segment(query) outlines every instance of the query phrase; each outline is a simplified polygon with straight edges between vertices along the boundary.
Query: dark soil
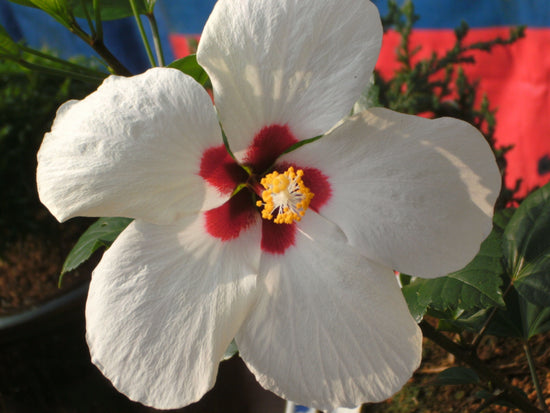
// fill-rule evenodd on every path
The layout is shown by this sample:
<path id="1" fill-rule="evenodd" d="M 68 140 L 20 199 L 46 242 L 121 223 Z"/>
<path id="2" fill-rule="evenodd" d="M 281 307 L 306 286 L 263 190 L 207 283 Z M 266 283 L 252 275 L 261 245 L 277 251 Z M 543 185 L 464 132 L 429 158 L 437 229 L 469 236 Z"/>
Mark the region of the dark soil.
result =
<path id="1" fill-rule="evenodd" d="M 51 222 L 51 218 L 45 218 L 49 222 L 38 231 L 27 234 L 7 245 L 0 255 L 0 316 L 18 313 L 35 307 L 78 286 L 89 281 L 91 272 L 90 264 L 85 266 L 65 275 L 60 288 L 58 285 L 60 273 L 64 260 L 74 244 L 91 220 L 75 220 L 62 226 Z"/>

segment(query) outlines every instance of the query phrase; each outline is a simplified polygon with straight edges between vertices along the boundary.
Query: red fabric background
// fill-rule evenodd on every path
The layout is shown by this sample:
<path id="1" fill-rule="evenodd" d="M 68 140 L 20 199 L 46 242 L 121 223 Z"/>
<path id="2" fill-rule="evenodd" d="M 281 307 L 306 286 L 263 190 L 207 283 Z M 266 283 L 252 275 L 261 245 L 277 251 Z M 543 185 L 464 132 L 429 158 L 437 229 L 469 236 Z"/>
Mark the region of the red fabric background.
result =
<path id="1" fill-rule="evenodd" d="M 511 45 L 495 47 L 491 53 L 483 52 L 472 52 L 477 64 L 463 64 L 464 71 L 470 80 L 479 79 L 479 99 L 484 93 L 488 96 L 492 108 L 497 108 L 495 137 L 498 145 L 515 145 L 506 158 L 509 162 L 507 184 L 512 187 L 517 178 L 523 180 L 520 194 L 524 194 L 535 186 L 544 184 L 550 180 L 550 173 L 538 174 L 538 161 L 545 156 L 550 156 L 550 53 L 546 50 L 550 44 L 550 29 L 526 29 L 526 37 Z M 440 55 L 453 46 L 455 41 L 453 30 L 415 29 L 411 36 L 411 48 L 423 47 L 414 59 L 428 58 L 433 50 Z M 385 78 L 390 77 L 398 65 L 395 58 L 395 50 L 399 43 L 399 35 L 389 30 L 384 36 L 382 50 L 376 67 Z M 489 40 L 498 36 L 506 38 L 509 32 L 507 28 L 470 29 L 464 44 Z"/>

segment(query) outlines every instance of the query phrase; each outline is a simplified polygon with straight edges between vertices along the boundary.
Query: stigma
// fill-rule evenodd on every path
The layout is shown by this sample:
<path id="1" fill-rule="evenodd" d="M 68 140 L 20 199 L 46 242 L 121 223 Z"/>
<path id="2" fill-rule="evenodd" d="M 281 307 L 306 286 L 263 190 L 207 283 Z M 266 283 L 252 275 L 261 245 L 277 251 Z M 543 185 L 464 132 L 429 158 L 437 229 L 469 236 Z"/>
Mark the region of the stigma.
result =
<path id="1" fill-rule="evenodd" d="M 279 224 L 283 223 L 288 224 L 301 220 L 309 206 L 310 202 L 314 195 L 304 184 L 302 180 L 304 172 L 300 169 L 295 172 L 293 167 L 289 167 L 285 172 L 281 173 L 275 171 L 267 175 L 261 180 L 261 185 L 266 189 L 261 193 L 262 199 L 257 201 L 257 206 L 264 207 L 261 213 L 263 218 Z"/>

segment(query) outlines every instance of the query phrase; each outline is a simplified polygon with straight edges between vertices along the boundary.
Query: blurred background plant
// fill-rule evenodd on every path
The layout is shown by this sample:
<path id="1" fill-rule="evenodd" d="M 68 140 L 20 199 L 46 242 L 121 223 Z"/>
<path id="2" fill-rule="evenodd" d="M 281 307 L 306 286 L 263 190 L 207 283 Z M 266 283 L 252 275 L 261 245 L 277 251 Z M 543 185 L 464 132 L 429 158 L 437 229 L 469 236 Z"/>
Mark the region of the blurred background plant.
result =
<path id="1" fill-rule="evenodd" d="M 27 69 L 12 61 L 0 61 L 0 194 L 0 253 L 10 244 L 15 242 L 18 238 L 41 232 L 55 221 L 37 198 L 35 173 L 36 163 L 36 154 L 45 132 L 49 130 L 56 111 L 61 104 L 70 99 L 81 99 L 95 89 L 96 85 L 82 81 L 44 73 Z"/>

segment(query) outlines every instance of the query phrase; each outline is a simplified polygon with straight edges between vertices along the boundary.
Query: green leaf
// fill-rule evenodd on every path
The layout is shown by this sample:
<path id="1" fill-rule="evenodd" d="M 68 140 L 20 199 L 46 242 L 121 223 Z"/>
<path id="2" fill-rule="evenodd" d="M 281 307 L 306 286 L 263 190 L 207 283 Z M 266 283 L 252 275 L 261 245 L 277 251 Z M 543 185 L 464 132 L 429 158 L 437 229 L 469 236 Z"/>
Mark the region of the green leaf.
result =
<path id="1" fill-rule="evenodd" d="M 501 262 L 502 256 L 501 242 L 502 234 L 499 228 L 495 227 L 491 233 L 481 245 L 479 252 L 469 264 L 461 270 L 452 273 L 444 277 L 433 279 L 416 279 L 408 285 L 402 288 L 409 307 L 410 312 L 417 321 L 422 318 L 428 307 L 437 311 L 444 312 L 461 310 L 466 311 L 504 305 L 501 289 L 502 280 L 501 275 L 503 271 Z"/>
<path id="2" fill-rule="evenodd" d="M 465 312 L 461 314 L 459 318 L 454 319 L 440 320 L 438 327 L 439 330 L 447 331 L 451 331 L 457 333 L 467 330 L 477 332 L 481 329 L 492 309 L 486 308 L 488 309 L 479 310 L 475 312 Z"/>
<path id="3" fill-rule="evenodd" d="M 73 20 L 71 11 L 72 7 L 68 0 L 31 0 L 35 7 L 41 9 L 49 14 L 61 23 L 67 27 L 70 27 Z"/>
<path id="4" fill-rule="evenodd" d="M 204 86 L 206 85 L 209 80 L 208 76 L 206 72 L 198 63 L 195 54 L 193 54 L 177 60 L 168 65 L 168 67 L 175 68 L 192 77 L 199 83 Z"/>
<path id="5" fill-rule="evenodd" d="M 529 301 L 540 306 L 550 306 L 550 183 L 531 194 L 524 200 L 515 212 L 505 230 L 503 249 L 508 271 L 518 292 Z"/>
<path id="6" fill-rule="evenodd" d="M 61 275 L 76 268 L 91 257 L 96 250 L 102 247 L 108 248 L 117 237 L 128 225 L 133 220 L 128 218 L 100 218 L 85 231 L 79 239 L 67 257 L 62 268 Z"/>
<path id="7" fill-rule="evenodd" d="M 524 336 L 528 339 L 538 334 L 542 334 L 546 332 L 550 331 L 550 307 L 546 307 L 538 306 L 526 300 L 521 297 L 522 301 L 521 304 L 523 307 L 522 311 L 523 317 L 524 329 L 525 333 Z"/>
<path id="8" fill-rule="evenodd" d="M 408 306 L 410 313 L 417 323 L 419 323 L 427 312 L 428 307 L 432 301 L 431 296 L 422 292 L 422 288 L 426 280 L 420 279 L 416 279 L 411 283 L 407 285 L 403 286 L 402 291 Z"/>
<path id="9" fill-rule="evenodd" d="M 475 371 L 469 368 L 463 367 L 452 367 L 445 370 L 438 374 L 434 381 L 429 384 L 438 385 L 453 385 L 476 384 L 480 381 L 479 377 Z"/>
<path id="10" fill-rule="evenodd" d="M 21 49 L 17 43 L 12 40 L 8 33 L 2 25 L 0 25 L 0 53 L 7 55 L 15 56 L 19 54 Z"/>

